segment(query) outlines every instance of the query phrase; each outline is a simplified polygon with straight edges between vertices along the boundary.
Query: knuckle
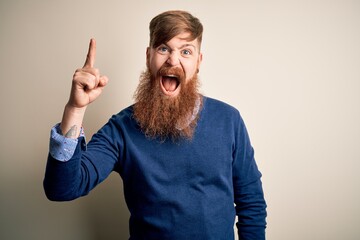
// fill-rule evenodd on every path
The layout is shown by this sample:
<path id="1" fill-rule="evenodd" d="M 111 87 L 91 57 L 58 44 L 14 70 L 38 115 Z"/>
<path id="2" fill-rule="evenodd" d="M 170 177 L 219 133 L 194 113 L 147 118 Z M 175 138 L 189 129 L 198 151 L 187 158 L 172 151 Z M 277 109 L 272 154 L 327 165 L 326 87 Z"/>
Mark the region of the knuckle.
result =
<path id="1" fill-rule="evenodd" d="M 93 68 L 93 71 L 94 75 L 100 75 L 100 70 L 97 68 Z"/>
<path id="2" fill-rule="evenodd" d="M 81 76 L 81 72 L 80 71 L 76 71 L 73 76 L 73 81 L 77 81 Z"/>

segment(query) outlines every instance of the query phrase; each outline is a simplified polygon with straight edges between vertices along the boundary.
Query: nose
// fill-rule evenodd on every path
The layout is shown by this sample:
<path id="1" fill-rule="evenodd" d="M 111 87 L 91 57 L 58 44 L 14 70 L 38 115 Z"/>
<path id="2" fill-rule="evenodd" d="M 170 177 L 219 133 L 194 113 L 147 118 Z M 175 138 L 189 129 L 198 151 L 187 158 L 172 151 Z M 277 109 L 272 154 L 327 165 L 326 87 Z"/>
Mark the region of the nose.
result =
<path id="1" fill-rule="evenodd" d="M 179 55 L 176 51 L 172 51 L 170 55 L 169 56 L 169 57 L 166 62 L 170 65 L 173 66 L 179 65 L 180 63 Z"/>

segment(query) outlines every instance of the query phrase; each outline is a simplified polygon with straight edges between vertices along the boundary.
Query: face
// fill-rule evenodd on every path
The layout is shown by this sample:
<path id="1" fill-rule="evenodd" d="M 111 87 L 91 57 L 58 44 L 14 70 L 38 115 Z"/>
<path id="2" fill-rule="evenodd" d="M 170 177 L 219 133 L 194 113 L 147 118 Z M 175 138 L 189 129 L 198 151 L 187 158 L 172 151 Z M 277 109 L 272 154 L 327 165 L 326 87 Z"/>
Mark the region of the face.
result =
<path id="1" fill-rule="evenodd" d="M 156 81 L 159 81 L 159 85 L 163 94 L 169 97 L 176 97 L 179 93 L 183 84 L 186 84 L 198 72 L 202 59 L 202 55 L 200 52 L 200 47 L 197 39 L 190 41 L 186 40 L 190 34 L 186 32 L 180 34 L 173 38 L 168 42 L 162 44 L 156 48 L 148 47 L 147 50 L 147 66 L 152 74 L 156 77 Z"/>

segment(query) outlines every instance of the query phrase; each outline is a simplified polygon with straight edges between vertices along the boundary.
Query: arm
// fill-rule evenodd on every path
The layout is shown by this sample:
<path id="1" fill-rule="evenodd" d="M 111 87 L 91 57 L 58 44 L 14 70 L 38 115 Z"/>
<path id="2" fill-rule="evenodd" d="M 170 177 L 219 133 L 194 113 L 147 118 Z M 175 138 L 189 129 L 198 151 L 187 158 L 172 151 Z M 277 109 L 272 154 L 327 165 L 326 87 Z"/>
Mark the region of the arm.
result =
<path id="1" fill-rule="evenodd" d="M 236 213 L 238 217 L 238 221 L 236 225 L 238 229 L 239 240 L 248 240 L 252 239 L 265 240 L 266 217 L 266 203 L 264 197 L 261 180 L 261 174 L 258 169 L 254 157 L 254 151 L 252 147 L 244 124 L 241 119 L 240 126 L 238 130 L 236 145 L 234 153 L 233 175 L 234 191 L 234 200 L 236 207 Z"/>
<path id="2" fill-rule="evenodd" d="M 50 151 L 48 158 L 44 181 L 44 190 L 49 200 L 58 201 L 69 201 L 88 194 L 93 188 L 107 178 L 112 171 L 119 171 L 118 159 L 120 159 L 120 155 L 123 151 L 121 139 L 121 132 L 118 128 L 116 117 L 113 117 L 94 135 L 87 145 L 86 144 L 83 132 L 77 140 L 70 139 L 66 139 L 57 133 L 56 127 L 52 129 L 53 144 L 58 148 L 64 147 L 65 151 Z M 71 150 L 69 145 L 73 146 L 75 148 Z M 63 142 L 64 138 L 66 142 L 65 147 Z M 68 150 L 73 151 L 68 155 Z"/>
<path id="3" fill-rule="evenodd" d="M 88 192 L 90 188 L 87 182 L 90 176 L 96 176 L 97 174 L 95 165 L 90 161 L 82 161 L 82 153 L 85 149 L 85 139 L 79 135 L 86 108 L 92 102 L 100 95 L 108 80 L 106 76 L 100 76 L 99 70 L 94 68 L 96 49 L 95 40 L 91 39 L 86 60 L 83 68 L 76 70 L 72 82 L 72 86 L 69 100 L 65 107 L 59 133 L 63 135 L 67 138 L 78 139 L 76 144 L 70 150 L 70 160 L 65 158 L 66 162 L 60 162 L 65 159 L 55 159 L 53 155 L 49 153 L 44 182 L 44 186 L 45 192 L 49 199 L 54 200 L 70 200 Z M 59 147 L 59 143 L 54 147 Z"/>

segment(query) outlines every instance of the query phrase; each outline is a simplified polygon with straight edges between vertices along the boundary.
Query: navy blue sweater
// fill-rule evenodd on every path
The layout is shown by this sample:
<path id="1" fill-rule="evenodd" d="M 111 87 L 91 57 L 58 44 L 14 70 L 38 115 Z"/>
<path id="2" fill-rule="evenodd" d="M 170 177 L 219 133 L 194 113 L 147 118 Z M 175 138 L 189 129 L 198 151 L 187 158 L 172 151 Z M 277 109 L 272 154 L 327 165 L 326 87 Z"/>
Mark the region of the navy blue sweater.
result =
<path id="1" fill-rule="evenodd" d="M 225 240 L 234 239 L 233 225 L 236 213 L 239 219 L 237 223 L 239 239 L 265 239 L 265 229 L 266 205 L 260 180 L 261 176 L 254 159 L 254 152 L 241 116 L 236 109 L 222 102 L 209 98 L 203 97 L 203 104 L 196 129 L 192 140 L 182 140 L 176 143 L 171 140 L 159 141 L 146 138 L 133 117 L 133 108 L 130 106 L 111 118 L 106 125 L 97 132 L 86 146 L 85 140 L 81 138 L 72 159 L 67 162 L 58 161 L 49 154 L 44 181 L 45 193 L 50 200 L 61 201 L 71 200 L 87 194 L 113 171 L 118 172 L 123 180 L 125 199 L 130 212 L 130 239 L 160 239 L 164 240 L 203 239 Z"/>

